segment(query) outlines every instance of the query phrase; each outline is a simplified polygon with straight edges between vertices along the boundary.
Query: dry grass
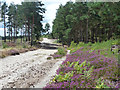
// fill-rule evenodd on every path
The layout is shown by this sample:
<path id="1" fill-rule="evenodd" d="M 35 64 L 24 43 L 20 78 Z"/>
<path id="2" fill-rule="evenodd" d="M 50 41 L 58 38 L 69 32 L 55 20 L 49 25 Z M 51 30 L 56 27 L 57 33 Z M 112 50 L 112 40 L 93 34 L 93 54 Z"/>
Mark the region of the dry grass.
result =
<path id="1" fill-rule="evenodd" d="M 0 58 L 4 58 L 4 57 L 8 56 L 8 55 L 7 51 L 0 51 Z"/>
<path id="2" fill-rule="evenodd" d="M 19 39 L 14 43 L 15 42 L 11 42 L 7 41 L 6 44 L 3 40 L 2 43 L 2 47 L 0 51 L 0 58 L 3 58 L 7 56 L 16 55 L 20 55 L 18 54 L 30 51 L 33 51 L 37 49 L 36 47 L 31 47 L 29 43 L 28 42 L 22 43 L 21 44 L 20 39 Z"/>
<path id="3" fill-rule="evenodd" d="M 0 58 L 5 58 L 7 56 L 15 55 L 19 55 L 20 53 L 24 53 L 25 52 L 37 50 L 37 48 L 33 47 L 29 48 L 10 48 L 4 49 L 1 51 L 0 52 Z"/>

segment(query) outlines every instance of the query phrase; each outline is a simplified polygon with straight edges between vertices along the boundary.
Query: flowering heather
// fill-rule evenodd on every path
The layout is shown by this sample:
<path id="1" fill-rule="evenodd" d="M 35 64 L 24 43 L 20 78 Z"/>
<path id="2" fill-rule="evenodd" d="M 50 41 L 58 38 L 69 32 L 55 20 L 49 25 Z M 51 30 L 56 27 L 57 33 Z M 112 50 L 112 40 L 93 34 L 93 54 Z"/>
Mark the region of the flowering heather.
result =
<path id="1" fill-rule="evenodd" d="M 101 50 L 99 50 L 96 52 L 95 50 L 91 51 L 82 51 L 83 47 L 81 48 L 75 52 L 71 54 L 66 56 L 67 57 L 65 61 L 63 62 L 61 66 L 57 71 L 57 75 L 58 75 L 53 82 L 45 87 L 46 88 L 73 88 L 71 89 L 78 88 L 111 88 L 117 88 L 119 87 L 118 80 L 119 82 L 118 78 L 119 74 L 118 73 L 118 63 L 117 59 L 113 58 L 107 58 L 105 57 L 106 56 L 100 55 Z M 109 82 L 108 84 L 105 80 L 108 80 Z M 113 84 L 112 82 L 114 82 L 114 86 Z"/>
<path id="2" fill-rule="evenodd" d="M 61 58 L 63 56 L 61 55 L 55 55 L 54 53 L 53 58 Z"/>

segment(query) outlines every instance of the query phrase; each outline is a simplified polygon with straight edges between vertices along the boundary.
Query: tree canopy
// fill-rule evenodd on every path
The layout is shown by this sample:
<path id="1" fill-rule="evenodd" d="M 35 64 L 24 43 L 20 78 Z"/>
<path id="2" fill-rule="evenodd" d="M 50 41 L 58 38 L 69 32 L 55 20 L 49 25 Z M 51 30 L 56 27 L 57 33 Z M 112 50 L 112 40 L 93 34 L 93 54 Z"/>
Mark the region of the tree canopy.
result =
<path id="1" fill-rule="evenodd" d="M 4 21 L 4 26 L 7 26 L 9 35 L 9 40 L 11 36 L 11 42 L 14 38 L 14 43 L 16 40 L 17 36 L 20 31 L 21 33 L 21 37 L 25 37 L 26 39 L 24 40 L 29 41 L 31 41 L 32 43 L 33 39 L 35 40 L 39 40 L 39 36 L 40 37 L 42 32 L 44 32 L 41 21 L 43 21 L 43 13 L 45 13 L 46 9 L 42 7 L 45 5 L 41 2 L 22 2 L 21 5 L 16 5 L 13 3 L 11 3 L 8 7 L 8 9 L 6 4 L 5 2 L 2 6 L 2 17 Z M 5 18 L 6 14 L 9 17 Z M 7 18 L 7 24 L 5 21 Z M 5 34 L 6 37 L 6 32 L 4 32 Z M 4 38 L 5 40 L 7 39 L 5 38 Z"/>
<path id="2" fill-rule="evenodd" d="M 78 2 L 74 3 L 72 2 L 68 2 L 64 5 L 60 5 L 58 10 L 57 11 L 55 20 L 53 22 L 53 31 L 52 33 L 54 38 L 60 39 L 58 40 L 64 44 L 68 44 L 69 45 L 71 41 L 75 41 L 76 43 L 83 42 L 87 43 L 90 42 L 95 42 L 99 41 L 100 42 L 105 40 L 109 40 L 111 38 L 118 38 L 120 31 L 120 8 L 120 2 L 112 3 L 114 2 L 95 2 L 97 3 L 91 2 Z"/>

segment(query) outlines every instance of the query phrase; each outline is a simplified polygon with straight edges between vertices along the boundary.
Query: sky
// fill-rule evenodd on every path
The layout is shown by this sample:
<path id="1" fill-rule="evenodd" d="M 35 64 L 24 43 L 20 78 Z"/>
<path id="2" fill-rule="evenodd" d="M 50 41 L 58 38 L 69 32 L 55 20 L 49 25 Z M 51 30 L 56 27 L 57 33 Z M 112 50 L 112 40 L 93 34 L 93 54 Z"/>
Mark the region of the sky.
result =
<path id="1" fill-rule="evenodd" d="M 38 0 L 41 1 L 45 4 L 44 6 L 47 11 L 45 12 L 43 22 L 42 21 L 43 25 L 43 28 L 47 22 L 48 23 L 50 24 L 50 32 L 52 32 L 52 26 L 53 24 L 52 23 L 55 18 L 57 10 L 58 9 L 60 4 L 64 5 L 67 3 L 65 2 L 71 1 L 75 2 L 75 0 Z M 6 1 L 9 5 L 12 1 L 13 2 L 16 4 L 20 4 L 21 2 L 22 1 L 24 0 L 4 0 L 2 1 Z M 4 33 L 3 28 L 3 23 L 0 23 L 0 36 L 3 36 L 4 35 L 3 31 Z"/>

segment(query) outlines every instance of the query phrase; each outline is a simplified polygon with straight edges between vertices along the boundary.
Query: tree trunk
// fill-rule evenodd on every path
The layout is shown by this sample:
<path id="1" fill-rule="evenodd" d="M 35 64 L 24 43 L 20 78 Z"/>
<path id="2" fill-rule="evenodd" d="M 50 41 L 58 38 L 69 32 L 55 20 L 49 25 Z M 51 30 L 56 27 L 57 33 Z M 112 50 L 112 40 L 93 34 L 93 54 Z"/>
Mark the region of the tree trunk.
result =
<path id="1" fill-rule="evenodd" d="M 81 36 L 80 37 L 82 43 L 83 41 L 83 28 L 81 26 L 81 30 L 80 34 Z"/>
<path id="2" fill-rule="evenodd" d="M 103 41 L 102 40 L 102 34 L 100 29 L 99 31 L 99 42 Z"/>
<path id="3" fill-rule="evenodd" d="M 92 29 L 91 32 L 91 42 L 94 43 L 94 29 Z"/>
<path id="4" fill-rule="evenodd" d="M 81 34 L 82 36 L 81 32 L 81 27 L 82 29 L 81 24 L 80 22 L 78 29 L 78 44 L 81 40 Z"/>
<path id="5" fill-rule="evenodd" d="M 9 28 L 9 43 L 10 41 L 10 26 Z"/>
<path id="6" fill-rule="evenodd" d="M 9 43 L 10 41 L 10 26 L 9 27 L 9 32 L 8 30 L 9 36 L 8 34 L 9 38 Z M 10 22 L 9 24 L 10 25 Z"/>
<path id="7" fill-rule="evenodd" d="M 32 34 L 34 27 L 34 14 L 33 17 L 33 22 L 31 32 L 31 47 L 33 44 L 33 34 Z"/>
<path id="8" fill-rule="evenodd" d="M 88 43 L 88 18 L 86 21 L 87 25 L 86 23 L 86 38 L 85 43 Z"/>
<path id="9" fill-rule="evenodd" d="M 24 34 L 24 29 L 22 35 L 23 33 L 23 41 L 25 41 L 24 38 L 26 38 Z"/>
<path id="10" fill-rule="evenodd" d="M 15 27 L 15 23 L 14 26 L 14 43 L 15 41 L 15 32 L 16 34 Z"/>
<path id="11" fill-rule="evenodd" d="M 22 27 L 21 29 L 21 44 L 22 42 Z"/>
<path id="12" fill-rule="evenodd" d="M 26 40 L 24 41 L 27 41 L 26 33 L 27 31 L 26 19 L 25 17 L 25 36 Z"/>
<path id="13" fill-rule="evenodd" d="M 4 42 L 6 42 L 6 27 L 5 18 L 5 14 L 4 16 Z"/>
<path id="14" fill-rule="evenodd" d="M 112 30 L 111 30 L 109 31 L 108 32 L 108 39 L 109 41 L 112 36 Z"/>
<path id="15" fill-rule="evenodd" d="M 11 43 L 12 41 L 12 26 L 11 28 Z"/>
<path id="16" fill-rule="evenodd" d="M 16 35 L 15 39 L 17 40 L 17 32 L 18 28 L 16 26 Z"/>
<path id="17" fill-rule="evenodd" d="M 30 28 L 29 19 L 28 22 L 28 41 L 30 41 Z"/>
<path id="18" fill-rule="evenodd" d="M 95 31 L 95 42 L 99 41 L 97 39 L 97 28 Z"/>
<path id="19" fill-rule="evenodd" d="M 83 41 L 84 43 L 84 33 L 82 37 Z"/>
<path id="20" fill-rule="evenodd" d="M 104 37 L 105 33 L 103 28 L 101 31 L 102 31 L 102 38 L 101 36 L 103 42 L 105 39 L 105 35 Z"/>

